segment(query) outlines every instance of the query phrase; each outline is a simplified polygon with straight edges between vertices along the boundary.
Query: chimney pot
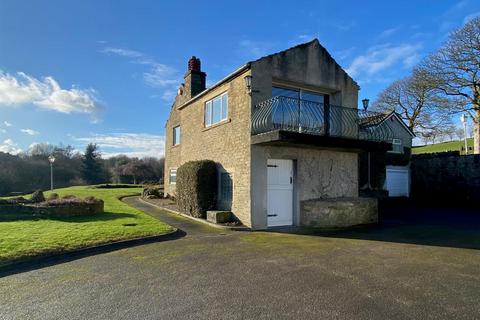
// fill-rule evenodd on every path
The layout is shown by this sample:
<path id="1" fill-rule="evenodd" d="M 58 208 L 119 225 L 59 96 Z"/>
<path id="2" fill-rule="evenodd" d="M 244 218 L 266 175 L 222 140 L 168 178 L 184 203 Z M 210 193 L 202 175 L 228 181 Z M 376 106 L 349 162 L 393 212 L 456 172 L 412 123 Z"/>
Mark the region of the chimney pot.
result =
<path id="1" fill-rule="evenodd" d="M 188 71 L 192 71 L 201 72 L 201 64 L 200 59 L 195 57 L 196 56 L 193 56 L 189 59 L 188 64 Z"/>

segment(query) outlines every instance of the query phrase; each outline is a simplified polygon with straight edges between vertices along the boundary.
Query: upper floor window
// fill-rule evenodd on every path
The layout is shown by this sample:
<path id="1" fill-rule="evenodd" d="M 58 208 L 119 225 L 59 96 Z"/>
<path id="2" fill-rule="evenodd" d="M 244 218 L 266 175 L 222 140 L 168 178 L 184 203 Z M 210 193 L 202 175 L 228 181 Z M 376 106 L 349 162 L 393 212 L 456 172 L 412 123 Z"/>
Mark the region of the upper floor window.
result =
<path id="1" fill-rule="evenodd" d="M 396 153 L 403 153 L 403 149 L 402 140 L 400 139 L 392 139 L 392 150 L 389 152 Z"/>
<path id="2" fill-rule="evenodd" d="M 324 95 L 319 93 L 314 92 L 301 89 L 286 88 L 280 87 L 272 87 L 272 97 L 279 96 L 287 97 L 297 99 L 303 100 L 320 103 L 324 103 Z"/>
<path id="3" fill-rule="evenodd" d="M 173 145 L 179 145 L 180 143 L 180 126 L 177 126 L 173 128 Z"/>
<path id="4" fill-rule="evenodd" d="M 228 92 L 218 96 L 210 100 L 205 103 L 205 117 L 204 121 L 206 127 L 213 125 L 227 119 L 228 117 Z"/>

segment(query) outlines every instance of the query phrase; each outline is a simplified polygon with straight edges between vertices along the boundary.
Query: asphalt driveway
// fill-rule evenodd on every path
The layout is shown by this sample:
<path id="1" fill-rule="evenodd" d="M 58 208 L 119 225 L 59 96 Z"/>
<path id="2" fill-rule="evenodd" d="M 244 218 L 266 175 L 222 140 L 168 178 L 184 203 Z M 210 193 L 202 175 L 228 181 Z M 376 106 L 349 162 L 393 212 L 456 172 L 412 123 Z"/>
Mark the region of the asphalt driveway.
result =
<path id="1" fill-rule="evenodd" d="M 0 319 L 298 319 L 474 319 L 480 317 L 480 227 L 469 222 L 455 226 L 417 222 L 413 224 L 394 215 L 385 219 L 379 227 L 345 231 L 298 234 L 288 234 L 280 232 L 231 232 L 219 230 L 162 212 L 133 198 L 128 198 L 129 203 L 185 231 L 185 236 L 175 240 L 148 244 L 92 256 L 0 277 Z"/>

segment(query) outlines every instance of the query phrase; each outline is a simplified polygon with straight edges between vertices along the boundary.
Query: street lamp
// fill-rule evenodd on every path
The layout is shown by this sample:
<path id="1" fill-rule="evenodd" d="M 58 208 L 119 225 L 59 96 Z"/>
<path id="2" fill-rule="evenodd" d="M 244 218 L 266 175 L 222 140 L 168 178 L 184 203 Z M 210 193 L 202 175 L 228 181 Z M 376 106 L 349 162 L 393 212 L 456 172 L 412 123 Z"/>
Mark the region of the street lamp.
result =
<path id="1" fill-rule="evenodd" d="M 463 123 L 464 131 L 464 137 L 465 151 L 465 155 L 468 155 L 468 151 L 467 136 L 467 118 L 465 114 L 462 114 L 460 117 L 461 122 Z"/>
<path id="2" fill-rule="evenodd" d="M 252 80 L 252 76 L 250 75 L 246 75 L 244 78 L 246 89 L 247 87 L 247 92 L 250 96 L 252 92 L 252 87 L 250 86 L 252 86 L 251 82 Z"/>
<path id="3" fill-rule="evenodd" d="M 368 109 L 369 103 L 369 99 L 365 98 L 362 100 L 363 107 L 365 111 Z"/>
<path id="4" fill-rule="evenodd" d="M 50 171 L 51 175 L 50 173 L 51 186 L 51 190 L 53 190 L 53 164 L 55 160 L 55 157 L 52 155 L 51 154 L 48 158 L 48 160 L 50 164 Z"/>

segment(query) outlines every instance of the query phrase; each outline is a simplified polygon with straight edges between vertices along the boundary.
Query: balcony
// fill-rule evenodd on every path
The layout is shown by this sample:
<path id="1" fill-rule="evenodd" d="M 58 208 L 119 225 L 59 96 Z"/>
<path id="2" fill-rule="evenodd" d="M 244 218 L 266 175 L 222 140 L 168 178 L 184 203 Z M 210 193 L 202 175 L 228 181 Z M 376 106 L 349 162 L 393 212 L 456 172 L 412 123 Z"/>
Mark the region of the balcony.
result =
<path id="1" fill-rule="evenodd" d="M 283 142 L 306 144 L 314 144 L 318 146 L 352 148 L 367 150 L 390 150 L 390 142 L 394 137 L 394 132 L 387 123 L 382 121 L 386 118 L 384 113 L 367 112 L 357 109 L 349 108 L 287 97 L 277 96 L 260 103 L 254 108 L 252 116 L 252 144 L 269 144 Z"/>

